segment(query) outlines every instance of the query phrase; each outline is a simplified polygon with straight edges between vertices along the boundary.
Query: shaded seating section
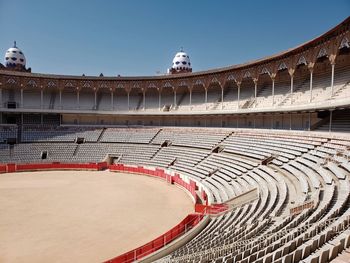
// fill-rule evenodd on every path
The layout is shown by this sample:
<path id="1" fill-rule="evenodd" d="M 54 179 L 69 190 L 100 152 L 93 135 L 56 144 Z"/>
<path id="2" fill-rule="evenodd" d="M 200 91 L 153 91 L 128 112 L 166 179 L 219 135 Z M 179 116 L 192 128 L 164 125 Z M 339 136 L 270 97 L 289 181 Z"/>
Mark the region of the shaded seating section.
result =
<path id="1" fill-rule="evenodd" d="M 52 161 L 68 162 L 72 160 L 73 155 L 76 145 L 72 143 L 73 144 L 61 143 L 27 143 L 25 144 L 17 144 L 12 148 L 9 147 L 5 148 L 0 148 L 0 157 L 2 163 L 6 163 L 13 162 L 17 163 L 44 162 L 54 162 Z M 45 151 L 47 152 L 47 158 L 42 160 L 41 153 Z"/>
<path id="2" fill-rule="evenodd" d="M 93 142 L 97 141 L 102 131 L 102 128 L 90 127 L 68 126 L 48 126 L 44 125 L 40 126 L 35 125 L 31 126 L 27 125 L 23 127 L 22 138 L 22 142 L 39 142 L 37 141 L 46 142 L 74 142 L 77 137 L 81 137 L 85 139 L 85 141 Z"/>
<path id="3" fill-rule="evenodd" d="M 0 145 L 1 143 L 5 143 L 7 142 L 9 138 L 17 138 L 17 125 L 0 125 Z"/>
<path id="4" fill-rule="evenodd" d="M 336 132 L 349 132 L 350 130 L 350 111 L 346 110 L 348 111 L 345 111 L 340 114 L 334 114 L 334 116 L 332 119 L 332 124 L 331 131 Z M 330 128 L 329 122 L 327 122 L 323 124 L 316 128 L 317 131 L 324 131 L 328 132 Z M 350 90 L 350 84 L 347 85 L 349 86 L 348 90 Z M 349 94 L 345 95 L 348 96 L 349 96 Z"/>

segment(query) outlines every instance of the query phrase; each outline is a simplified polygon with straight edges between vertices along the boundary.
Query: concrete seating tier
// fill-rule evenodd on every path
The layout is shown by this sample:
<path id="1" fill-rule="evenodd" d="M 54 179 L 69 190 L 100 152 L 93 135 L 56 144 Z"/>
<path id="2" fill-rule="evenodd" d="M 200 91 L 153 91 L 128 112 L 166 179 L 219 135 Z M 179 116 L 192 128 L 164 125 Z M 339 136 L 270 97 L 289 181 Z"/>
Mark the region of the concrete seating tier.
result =
<path id="1" fill-rule="evenodd" d="M 96 142 L 101 134 L 102 130 L 101 128 L 89 127 L 67 126 L 35 126 L 37 125 L 31 126 L 23 126 L 22 138 L 22 142 L 73 142 L 79 137 L 83 138 L 89 142 Z"/>
<path id="2" fill-rule="evenodd" d="M 208 130 L 193 129 L 189 129 L 183 128 L 185 129 L 163 129 L 155 138 L 152 143 L 155 144 L 161 144 L 168 139 L 174 145 L 188 146 L 198 148 L 203 148 L 210 149 L 218 144 L 228 136 L 230 132 L 222 131 L 216 129 L 212 129 L 210 133 Z"/>
<path id="3" fill-rule="evenodd" d="M 146 129 L 136 129 L 128 128 L 130 129 L 114 128 L 106 128 L 102 136 L 100 141 L 103 142 L 110 142 L 131 143 L 150 143 L 150 142 L 156 135 L 159 131 L 159 129 L 152 129 L 154 128 Z"/>
<path id="4" fill-rule="evenodd" d="M 327 262 L 333 259 L 350 245 L 348 228 L 350 224 L 350 215 L 349 198 L 350 194 L 349 137 L 331 136 L 321 133 L 295 132 L 271 132 L 223 129 L 217 130 L 210 129 L 144 128 L 115 128 L 71 127 L 49 128 L 25 127 L 22 136 L 31 142 L 12 145 L 0 144 L 0 163 L 55 162 L 97 162 L 109 159 L 116 163 L 159 167 L 188 176 L 197 182 L 207 192 L 209 203 L 221 203 L 257 187 L 259 194 L 259 198 L 234 208 L 218 216 L 212 216 L 208 225 L 193 239 L 158 262 L 301 262 Z M 74 143 L 74 139 L 81 136 L 88 140 L 81 144 Z M 272 156 L 272 162 L 263 165 L 261 161 Z M 45 159 L 41 153 L 48 152 Z M 165 140 L 171 141 L 164 145 Z"/>
<path id="5" fill-rule="evenodd" d="M 0 125 L 0 144 L 6 142 L 10 138 L 17 138 L 17 125 Z"/>

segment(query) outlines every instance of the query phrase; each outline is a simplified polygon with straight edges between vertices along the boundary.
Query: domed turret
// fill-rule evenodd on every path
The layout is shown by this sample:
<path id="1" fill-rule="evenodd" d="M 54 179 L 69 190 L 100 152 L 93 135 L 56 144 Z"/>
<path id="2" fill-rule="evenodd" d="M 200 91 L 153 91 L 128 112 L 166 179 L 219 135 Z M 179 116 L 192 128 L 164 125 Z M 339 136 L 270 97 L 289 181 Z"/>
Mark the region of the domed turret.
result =
<path id="1" fill-rule="evenodd" d="M 16 40 L 13 47 L 8 49 L 5 54 L 5 66 L 8 68 L 16 68 L 25 69 L 26 64 L 26 60 L 24 55 L 22 51 L 16 46 Z"/>
<path id="2" fill-rule="evenodd" d="M 192 72 L 192 69 L 190 59 L 188 54 L 186 53 L 181 49 L 181 51 L 177 53 L 176 54 L 173 60 L 171 70 L 170 68 L 170 73 L 172 74 L 181 73 L 185 73 Z"/>

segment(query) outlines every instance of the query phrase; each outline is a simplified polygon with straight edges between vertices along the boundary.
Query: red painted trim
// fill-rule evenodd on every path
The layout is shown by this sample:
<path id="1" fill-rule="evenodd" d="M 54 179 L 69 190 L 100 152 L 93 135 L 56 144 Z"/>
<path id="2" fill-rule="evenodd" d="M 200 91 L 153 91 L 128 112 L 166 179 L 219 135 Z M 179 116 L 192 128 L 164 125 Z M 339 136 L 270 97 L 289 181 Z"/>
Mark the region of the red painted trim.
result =
<path id="1" fill-rule="evenodd" d="M 26 171 L 51 170 L 103 170 L 108 168 L 108 166 L 106 162 L 96 163 L 80 163 L 76 164 L 72 163 L 65 163 L 53 162 L 55 163 L 23 164 L 16 164 L 10 163 L 5 166 L 6 168 L 6 172 L 8 173 Z M 1 164 L 0 168 L 0 172 L 3 172 L 4 168 Z"/>
<path id="2" fill-rule="evenodd" d="M 191 180 L 190 181 L 189 183 L 184 182 L 178 174 L 173 175 L 172 177 L 171 175 L 166 173 L 163 169 L 156 168 L 155 170 L 144 168 L 141 166 L 136 166 L 138 167 L 121 164 L 115 164 L 113 165 L 109 165 L 108 168 L 112 171 L 122 171 L 126 172 L 144 174 L 148 175 L 162 178 L 167 181 L 171 183 L 177 184 L 185 189 L 191 194 L 197 204 L 198 198 L 196 193 L 197 187 L 197 186 L 195 182 Z"/>

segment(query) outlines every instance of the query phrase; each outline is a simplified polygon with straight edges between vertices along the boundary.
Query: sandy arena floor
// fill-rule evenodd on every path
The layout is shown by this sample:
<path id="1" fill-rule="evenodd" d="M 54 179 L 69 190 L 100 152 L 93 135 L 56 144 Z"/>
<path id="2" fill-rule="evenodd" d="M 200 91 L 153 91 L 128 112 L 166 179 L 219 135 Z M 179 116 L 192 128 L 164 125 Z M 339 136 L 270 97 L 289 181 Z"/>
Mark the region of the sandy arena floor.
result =
<path id="1" fill-rule="evenodd" d="M 48 171 L 50 172 L 17 173 L 0 175 L 0 262 L 99 262 L 109 259 L 146 243 L 164 233 L 193 211 L 193 205 L 191 200 L 184 191 L 161 180 L 145 176 L 107 172 L 61 171 Z"/>

